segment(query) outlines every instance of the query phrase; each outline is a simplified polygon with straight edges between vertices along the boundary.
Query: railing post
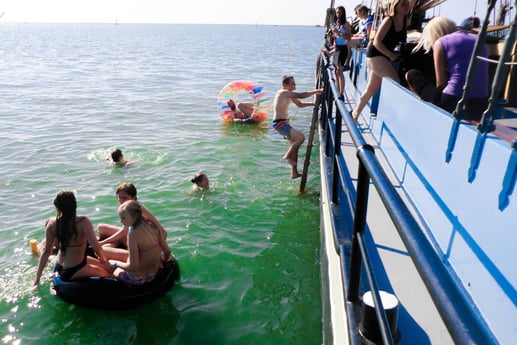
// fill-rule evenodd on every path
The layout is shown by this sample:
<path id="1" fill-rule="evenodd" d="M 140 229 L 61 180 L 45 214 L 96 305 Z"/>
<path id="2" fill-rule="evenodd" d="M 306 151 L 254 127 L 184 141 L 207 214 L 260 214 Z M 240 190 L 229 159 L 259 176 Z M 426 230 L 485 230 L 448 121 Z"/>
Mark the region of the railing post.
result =
<path id="1" fill-rule="evenodd" d="M 352 242 L 350 266 L 350 276 L 347 300 L 351 302 L 356 302 L 359 298 L 360 277 L 361 267 L 361 253 L 358 241 L 358 233 L 363 233 L 365 228 L 367 211 L 370 177 L 364 165 L 360 159 L 359 161 L 357 188 L 356 200 L 354 214 Z M 367 144 L 358 148 L 358 153 L 363 150 L 370 150 L 373 154 L 374 150 L 373 147 Z"/>
<path id="2" fill-rule="evenodd" d="M 330 86 L 330 82 L 329 73 L 332 73 L 332 71 L 329 67 L 326 72 L 325 82 L 327 86 L 326 91 L 326 95 L 327 109 L 325 121 L 326 141 L 326 145 L 325 152 L 328 158 L 331 153 L 330 151 L 331 147 L 331 132 L 330 134 L 331 127 L 329 124 L 332 118 L 333 108 L 333 95 L 332 90 Z"/>
<path id="3" fill-rule="evenodd" d="M 340 187 L 339 182 L 339 166 L 338 168 L 339 161 L 338 157 L 342 156 L 341 155 L 341 142 L 342 120 L 342 115 L 337 106 L 336 109 L 335 127 L 334 146 L 333 168 L 332 185 L 332 202 L 336 204 L 339 203 L 339 191 Z"/>
<path id="4" fill-rule="evenodd" d="M 329 94 L 332 92 L 328 86 L 328 74 L 325 61 L 325 58 L 322 53 L 320 56 L 321 58 L 320 62 L 318 83 L 317 88 L 324 88 L 323 93 L 321 96 L 321 104 L 320 125 L 321 130 L 325 130 L 327 126 L 328 108 L 329 98 Z"/>

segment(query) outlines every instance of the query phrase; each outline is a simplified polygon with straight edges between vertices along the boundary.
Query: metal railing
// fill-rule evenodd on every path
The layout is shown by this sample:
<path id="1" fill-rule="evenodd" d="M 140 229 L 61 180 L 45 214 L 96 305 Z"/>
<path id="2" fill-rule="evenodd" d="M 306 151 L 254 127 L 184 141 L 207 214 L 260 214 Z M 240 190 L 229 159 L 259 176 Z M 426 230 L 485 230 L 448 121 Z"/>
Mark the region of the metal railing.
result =
<path id="1" fill-rule="evenodd" d="M 493 344 L 497 343 L 492 333 L 471 302 L 467 294 L 457 282 L 424 234 L 423 230 L 393 186 L 376 156 L 373 147 L 368 145 L 354 122 L 344 101 L 340 99 L 333 79 L 334 71 L 332 64 L 322 54 L 319 59 L 317 70 L 317 87 L 324 87 L 324 92 L 321 97 L 320 128 L 321 144 L 328 167 L 328 192 L 332 203 L 330 209 L 336 249 L 341 256 L 344 294 L 346 299 L 350 344 L 361 343 L 357 333 L 360 307 L 361 279 L 365 279 L 373 297 L 379 329 L 383 344 L 394 344 L 394 336 L 391 332 L 382 304 L 375 276 L 372 267 L 373 263 L 368 259 L 371 253 L 364 239 L 370 181 L 374 185 L 405 246 L 450 334 L 456 344 Z M 359 165 L 356 191 L 354 190 L 341 149 L 341 137 L 344 124 L 355 147 Z M 344 230 L 339 228 L 344 223 L 337 220 L 343 214 L 354 214 L 351 237 Z"/>

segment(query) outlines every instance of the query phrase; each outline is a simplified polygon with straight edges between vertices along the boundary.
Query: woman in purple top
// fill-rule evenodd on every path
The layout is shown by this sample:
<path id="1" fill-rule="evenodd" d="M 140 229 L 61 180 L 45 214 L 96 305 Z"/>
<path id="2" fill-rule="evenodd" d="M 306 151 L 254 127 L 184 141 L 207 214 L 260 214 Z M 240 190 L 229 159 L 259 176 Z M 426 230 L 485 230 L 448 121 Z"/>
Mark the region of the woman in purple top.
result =
<path id="1" fill-rule="evenodd" d="M 411 70 L 405 75 L 411 89 L 421 96 L 424 100 L 432 102 L 451 113 L 455 110 L 457 103 L 461 99 L 469 65 L 477 37 L 463 29 L 458 29 L 452 20 L 442 17 L 434 17 L 424 29 L 420 42 L 415 48 L 415 51 L 422 47 L 429 53 L 432 47 L 436 81 L 434 85 L 424 76 L 419 71 Z M 466 106 L 465 119 L 479 121 L 483 112 L 487 107 L 488 93 L 488 62 L 480 60 L 477 66 L 476 73 L 469 86 L 469 91 L 465 102 Z M 487 57 L 487 49 L 485 45 L 481 53 L 481 57 Z"/>

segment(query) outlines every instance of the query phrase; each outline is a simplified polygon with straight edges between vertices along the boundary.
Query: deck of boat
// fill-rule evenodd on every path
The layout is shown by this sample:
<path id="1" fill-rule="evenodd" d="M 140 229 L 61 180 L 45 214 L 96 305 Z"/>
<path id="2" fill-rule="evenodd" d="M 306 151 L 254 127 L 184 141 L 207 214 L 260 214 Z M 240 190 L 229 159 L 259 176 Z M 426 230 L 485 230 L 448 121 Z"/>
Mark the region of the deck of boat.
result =
<path id="1" fill-rule="evenodd" d="M 514 251 L 516 213 L 517 155 L 517 96 L 515 92 L 517 69 L 508 67 L 510 60 L 515 63 L 515 29 L 516 16 L 509 29 L 501 27 L 507 39 L 486 39 L 491 46 L 489 71 L 491 90 L 488 109 L 479 123 L 470 123 L 432 104 L 425 102 L 402 85 L 390 79 L 384 80 L 380 89 L 368 103 L 356 124 L 349 115 L 366 86 L 369 72 L 366 63 L 366 51 L 358 47 L 352 49 L 349 71 L 345 73 L 344 98 L 335 86 L 333 65 L 322 56 L 316 81 L 317 87 L 325 86 L 321 104 L 320 127 L 321 208 L 322 288 L 324 327 L 324 344 L 368 344 L 362 333 L 364 309 L 361 295 L 370 290 L 374 291 L 376 305 L 382 305 L 378 289 L 394 294 L 400 301 L 397 329 L 393 330 L 386 314 L 376 311 L 376 327 L 382 328 L 380 344 L 512 344 L 517 334 L 516 322 L 517 290 L 516 267 L 509 258 Z M 405 57 L 399 67 L 401 79 L 411 64 Z"/>
<path id="2" fill-rule="evenodd" d="M 369 209 L 367 217 L 368 227 L 387 274 L 390 279 L 391 289 L 399 299 L 400 304 L 398 326 L 401 336 L 399 344 L 441 344 L 445 345 L 454 343 L 414 265 L 376 190 L 371 187 L 369 195 Z M 326 181 L 325 156 L 324 152 L 320 152 L 320 159 L 322 187 L 322 252 L 326 252 L 331 279 L 335 282 L 341 281 L 340 260 L 334 249 L 334 238 L 332 232 L 332 227 L 328 209 L 331 204 L 328 187 Z M 346 325 L 339 325 L 337 320 L 343 317 L 345 307 L 341 285 L 335 284 L 331 288 L 333 296 L 334 322 L 338 327 L 334 329 L 334 344 L 345 344 L 342 339 L 348 339 Z M 357 151 L 346 129 L 344 128 L 341 147 L 343 156 L 348 165 L 353 180 L 357 181 L 358 162 L 356 157 Z M 376 147 L 376 141 L 370 132 L 366 123 L 361 122 L 363 129 L 362 134 L 368 143 Z M 386 172 L 390 171 L 389 167 L 380 150 L 376 150 L 376 155 L 385 164 Z M 390 172 L 389 176 L 393 184 L 397 186 L 397 180 Z"/>
<path id="3" fill-rule="evenodd" d="M 368 199 L 367 228 L 366 235 L 376 249 L 382 268 L 380 289 L 396 294 L 400 301 L 399 320 L 398 325 L 401 336 L 399 344 L 453 344 L 455 337 L 450 334 L 442 313 L 433 301 L 429 292 L 429 286 L 425 286 L 414 262 L 400 237 L 400 231 L 396 229 L 376 188 L 371 188 Z M 410 92 L 402 92 L 406 103 L 403 108 L 398 108 L 399 113 L 394 113 L 396 106 L 387 95 L 393 95 L 401 87 L 392 82 L 386 85 L 387 93 L 381 100 L 384 105 L 381 112 L 386 111 L 386 106 L 390 104 L 395 107 L 388 111 L 395 127 L 384 127 L 376 116 L 365 116 L 360 118 L 358 125 L 364 141 L 375 149 L 375 155 L 380 162 L 391 184 L 402 198 L 415 220 L 419 222 L 422 229 L 427 229 L 429 219 L 423 220 L 421 210 L 416 208 L 415 201 L 406 194 L 411 178 L 425 178 L 424 176 L 418 177 L 419 169 L 407 167 L 415 163 L 402 159 L 405 163 L 401 162 L 393 152 L 399 144 L 392 136 L 391 129 L 408 131 L 414 146 L 418 147 L 426 155 L 432 150 L 442 157 L 447 141 L 443 139 L 448 136 L 450 125 L 442 125 L 440 129 L 433 126 L 423 130 L 426 125 L 419 122 L 419 126 L 403 125 L 403 129 L 397 127 L 410 118 L 416 119 L 426 111 L 434 111 L 439 108 L 428 105 L 417 105 L 421 101 L 416 97 L 409 97 Z M 340 258 L 336 253 L 336 246 L 350 247 L 350 240 L 342 239 L 336 244 L 335 226 L 337 221 L 340 228 L 349 227 L 345 232 L 352 233 L 350 220 L 341 221 L 336 219 L 336 205 L 332 205 L 329 177 L 332 173 L 332 157 L 326 157 L 323 145 L 320 145 L 320 158 L 322 189 L 321 203 L 322 211 L 322 253 L 325 253 L 323 266 L 328 267 L 328 272 L 322 272 L 322 279 L 330 282 L 324 291 L 328 290 L 329 296 L 324 296 L 324 305 L 330 301 L 327 313 L 333 326 L 334 337 L 333 344 L 342 343 L 342 339 L 349 339 L 343 319 L 348 315 L 344 312 L 349 306 L 349 302 L 345 302 L 342 289 L 346 289 L 349 278 L 343 266 L 348 264 L 349 258 L 343 257 L 343 250 Z M 463 223 L 451 224 L 463 211 L 447 215 L 447 206 L 444 210 L 437 209 L 434 218 L 439 231 L 428 236 L 428 242 L 435 244 L 437 253 L 446 252 L 447 261 L 453 252 L 451 259 L 455 260 L 457 254 L 469 256 L 473 255 L 469 270 L 462 273 L 467 275 L 459 279 L 465 279 L 469 290 L 478 295 L 485 281 L 475 276 L 486 270 L 496 275 L 491 268 L 491 260 L 480 256 L 478 246 L 484 247 L 488 244 L 482 241 L 483 234 L 476 241 L 468 236 L 478 236 L 477 229 L 472 232 L 461 230 L 455 235 L 457 224 L 460 230 Z M 341 134 L 341 149 L 347 171 L 346 177 L 357 187 L 359 161 L 357 160 L 358 148 L 351 135 L 351 130 L 344 125 Z M 461 143 L 457 150 L 454 162 L 449 165 L 449 169 L 462 161 L 460 170 L 455 172 L 464 176 L 471 147 L 464 142 L 466 133 L 472 138 L 476 128 L 465 123 L 461 125 Z M 490 133 L 489 137 L 500 137 L 510 144 L 501 145 L 508 147 L 515 145 L 516 119 L 510 116 L 495 121 L 496 130 Z M 354 101 L 357 97 L 357 90 L 347 75 L 344 106 L 349 113 L 355 106 Z M 436 121 L 450 123 L 451 118 L 440 110 Z M 440 178 L 440 168 L 436 165 L 437 171 L 427 178 Z M 474 183 L 475 188 L 483 186 L 486 181 L 482 178 Z M 456 248 L 465 239 L 468 251 L 462 252 L 462 246 Z M 507 198 L 511 197 L 510 184 L 502 188 L 507 193 Z M 391 156 L 391 161 L 383 155 L 386 148 Z M 507 206 L 499 199 L 499 209 L 502 210 Z M 492 174 L 493 179 L 499 181 L 501 174 Z M 424 142 L 419 141 L 418 130 L 422 132 Z M 488 164 L 493 167 L 502 165 L 499 161 Z M 418 169 L 407 175 L 405 169 Z M 325 141 L 320 130 L 320 143 Z M 507 216 L 511 214 L 511 210 L 504 210 Z M 486 246 L 487 253 L 493 250 Z M 381 140 L 384 148 L 378 146 Z M 419 108 L 416 112 L 412 112 L 415 107 Z M 426 189 L 425 185 L 416 187 Z M 481 174 L 486 177 L 488 171 Z M 504 309 L 511 308 L 506 304 Z M 326 339 L 325 344 L 332 342 Z M 431 197 L 439 197 L 433 193 Z M 409 140 L 404 135 L 403 140 Z M 440 146 L 442 149 L 432 149 Z M 498 276 L 491 276 L 492 280 Z M 494 200 L 491 194 L 489 199 Z M 491 188 L 490 193 L 495 193 Z M 428 207 L 434 208 L 429 203 Z"/>

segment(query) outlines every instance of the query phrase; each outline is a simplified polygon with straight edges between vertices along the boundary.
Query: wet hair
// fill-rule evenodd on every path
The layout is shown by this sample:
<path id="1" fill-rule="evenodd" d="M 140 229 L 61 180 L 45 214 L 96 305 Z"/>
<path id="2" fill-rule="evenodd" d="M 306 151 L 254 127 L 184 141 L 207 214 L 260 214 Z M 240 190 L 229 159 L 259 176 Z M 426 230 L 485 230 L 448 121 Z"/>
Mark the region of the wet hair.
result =
<path id="1" fill-rule="evenodd" d="M 291 75 L 284 75 L 282 78 L 282 85 L 286 85 L 290 84 L 293 79 L 294 81 L 294 77 Z"/>
<path id="2" fill-rule="evenodd" d="M 415 52 L 422 48 L 423 48 L 426 53 L 429 53 L 433 47 L 434 43 L 440 38 L 457 30 L 457 27 L 455 22 L 445 17 L 438 16 L 429 21 L 424 28 L 419 42 L 411 52 Z"/>
<path id="3" fill-rule="evenodd" d="M 65 254 L 69 241 L 77 236 L 76 217 L 77 202 L 74 193 L 70 191 L 59 191 L 53 202 L 57 212 L 56 221 L 56 234 L 58 241 L 60 250 Z"/>
<path id="4" fill-rule="evenodd" d="M 132 197 L 136 199 L 137 195 L 137 190 L 135 186 L 131 183 L 129 182 L 126 182 L 122 183 L 117 187 L 116 194 L 117 195 L 122 192 L 124 192 Z"/>
<path id="5" fill-rule="evenodd" d="M 123 155 L 121 150 L 120 149 L 116 149 L 111 153 L 111 157 L 114 163 L 115 162 L 119 162 L 121 159 Z"/>
<path id="6" fill-rule="evenodd" d="M 191 182 L 199 186 L 199 185 L 203 180 L 203 179 L 207 178 L 207 175 L 203 173 L 199 173 L 195 175 L 195 177 L 191 179 Z"/>

